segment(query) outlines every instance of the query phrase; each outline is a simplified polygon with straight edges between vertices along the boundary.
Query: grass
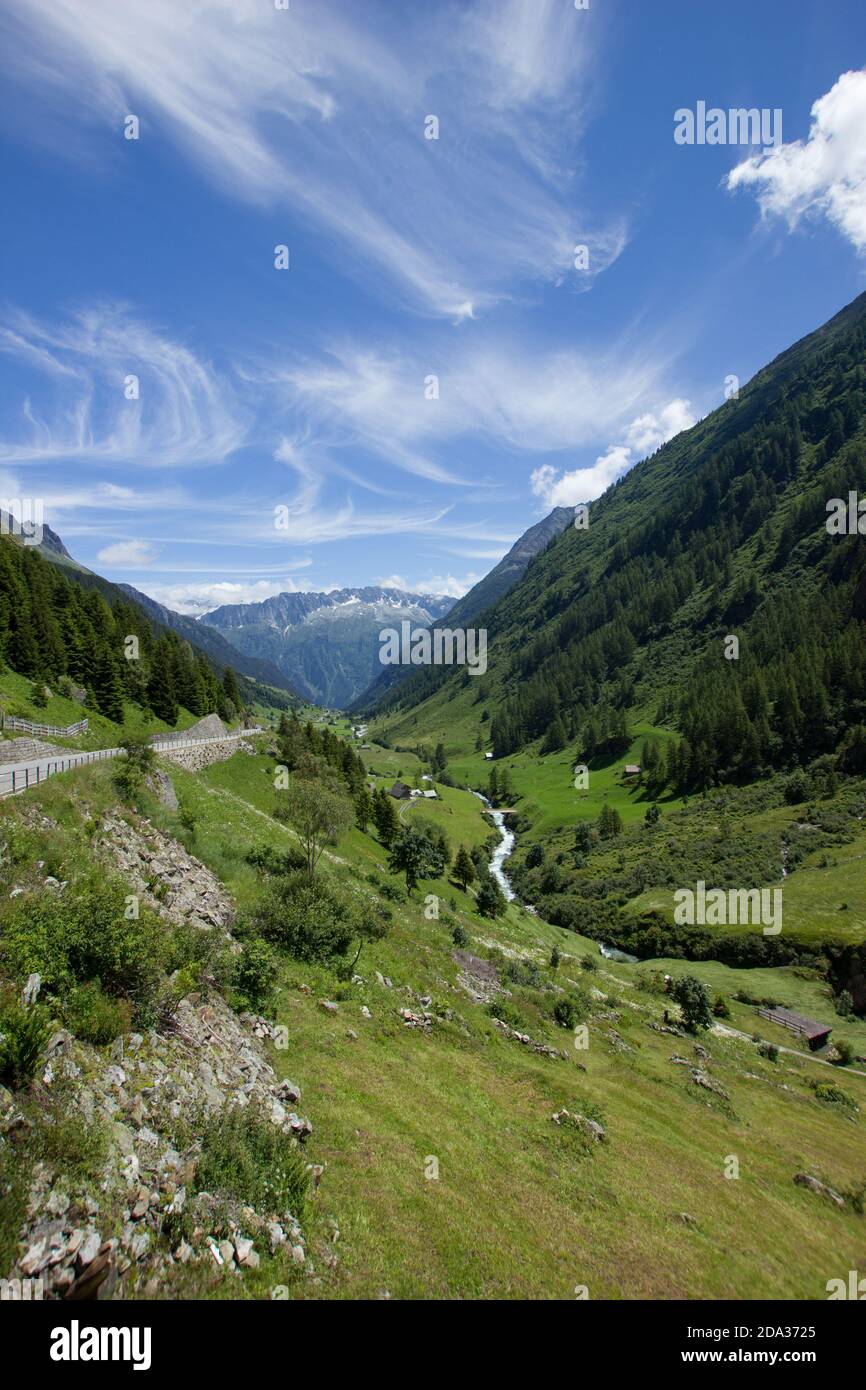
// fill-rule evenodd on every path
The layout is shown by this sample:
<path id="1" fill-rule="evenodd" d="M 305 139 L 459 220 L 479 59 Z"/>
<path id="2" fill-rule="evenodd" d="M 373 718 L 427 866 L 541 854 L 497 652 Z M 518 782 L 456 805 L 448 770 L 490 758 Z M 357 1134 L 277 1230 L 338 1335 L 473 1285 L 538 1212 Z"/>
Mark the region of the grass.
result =
<path id="1" fill-rule="evenodd" d="M 530 956 L 540 964 L 545 989 L 515 987 L 508 1002 L 525 1020 L 532 1037 L 565 1051 L 565 1061 L 539 1056 L 501 1034 L 484 1008 L 459 988 L 448 919 L 427 920 L 423 898 L 437 887 L 426 883 L 393 910 L 388 937 L 364 949 L 358 969 L 364 983 L 345 983 L 324 967 L 283 959 L 274 1017 L 288 1029 L 288 1047 L 271 1055 L 278 1072 L 299 1083 L 314 1129 L 306 1159 L 325 1165 L 323 1181 L 307 1217 L 319 1282 L 292 1282 L 289 1294 L 309 1298 L 574 1298 L 577 1285 L 588 1285 L 591 1298 L 824 1298 L 826 1281 L 859 1266 L 866 1228 L 850 1205 L 842 1212 L 792 1184 L 794 1173 L 807 1170 L 843 1192 L 863 1181 L 866 1080 L 785 1054 L 770 1064 L 746 1041 L 713 1035 L 701 1039 L 712 1055 L 707 1065 L 729 1099 L 698 1090 L 671 1054 L 693 1055 L 691 1042 L 651 1030 L 669 1001 L 637 987 L 648 968 L 602 961 L 594 944 L 537 920 L 514 904 L 496 923 L 477 916 L 472 895 L 442 884 L 477 956 Z M 226 882 L 242 907 L 254 902 L 260 882 L 243 857 L 253 844 L 291 844 L 292 834 L 267 813 L 276 800 L 266 756 L 238 754 L 197 776 L 165 763 L 181 800 L 197 822 L 188 843 Z M 735 971 L 678 961 L 655 963 L 673 972 L 694 973 L 729 996 L 736 985 L 826 1014 L 819 984 L 785 971 Z M 385 858 L 375 839 L 352 830 L 332 852 L 323 869 L 349 891 L 373 893 L 363 875 Z M 588 1050 L 578 1051 L 551 1017 L 553 1003 L 572 981 L 609 997 L 592 1000 Z M 98 766 L 48 784 L 27 801 L 67 798 L 71 814 L 80 795 L 108 796 L 108 770 Z M 487 834 L 476 797 L 446 788 L 442 802 L 421 812 L 468 833 Z M 605 1143 L 589 1146 L 550 1119 L 560 1107 L 604 1117 Z M 862 1107 L 855 1115 L 816 1099 L 809 1080 L 837 1081 Z M 398 1013 L 429 994 L 437 1021 L 429 1031 L 407 1028 Z M 266 1294 L 271 1268 L 244 1279 L 244 1295 Z M 753 1010 L 733 1003 L 731 1025 L 752 1032 Z M 178 821 L 164 808 L 149 808 L 158 822 L 177 833 Z M 241 1292 L 213 1280 L 202 1292 L 217 1298 Z M 580 957 L 592 952 L 600 968 L 591 974 L 580 970 Z M 563 954 L 557 973 L 546 965 L 554 943 Z M 723 1176 L 731 1154 L 739 1161 L 739 1179 Z M 318 1000 L 337 1000 L 339 1013 L 324 1013 Z M 376 983 L 376 970 L 393 981 L 391 989 Z M 612 1028 L 631 1050 L 618 1051 Z"/>
<path id="2" fill-rule="evenodd" d="M 731 1096 L 729 1104 L 696 1092 L 684 1069 L 670 1065 L 671 1052 L 692 1046 L 646 1028 L 666 1002 L 635 988 L 642 968 L 604 963 L 593 976 L 578 970 L 579 957 L 597 948 L 514 907 L 495 924 L 474 915 L 471 896 L 452 889 L 475 953 L 527 954 L 545 964 L 555 942 L 564 958 L 542 1001 L 511 1000 L 532 1022 L 533 1036 L 565 1048 L 567 1062 L 537 1057 L 499 1034 L 485 1011 L 457 989 L 448 922 L 425 919 L 421 891 L 395 911 L 388 938 L 364 951 L 359 968 L 366 985 L 341 985 L 324 968 L 285 962 L 275 1015 L 288 1029 L 289 1049 L 273 1054 L 276 1067 L 300 1083 L 315 1127 L 310 1156 L 326 1168 L 316 1205 L 316 1228 L 340 1225 L 339 1262 L 305 1297 L 572 1298 L 576 1284 L 588 1284 L 592 1297 L 823 1297 L 826 1280 L 855 1265 L 863 1240 L 862 1220 L 850 1211 L 839 1213 L 793 1185 L 793 1174 L 806 1168 L 838 1188 L 852 1187 L 863 1178 L 863 1116 L 849 1119 L 814 1099 L 808 1078 L 835 1079 L 824 1066 L 784 1055 L 776 1065 L 759 1058 L 750 1043 L 713 1036 L 711 1070 Z M 207 771 L 199 839 L 203 858 L 214 835 L 240 845 L 286 831 L 244 809 L 244 791 L 263 806 L 272 793 L 255 760 L 238 756 Z M 589 1052 L 578 1054 L 544 1011 L 571 978 L 621 999 L 617 1029 L 636 1050 L 625 1056 L 612 1050 L 604 1019 L 592 1019 Z M 735 971 L 675 962 L 715 986 L 781 993 L 796 1006 L 819 1008 L 818 986 L 781 971 Z M 609 1140 L 589 1153 L 571 1146 L 549 1118 L 562 1105 L 573 1111 L 594 1106 L 604 1114 Z M 327 869 L 350 886 L 367 863 L 384 859 L 374 840 L 350 832 Z M 425 992 L 444 1015 L 430 1033 L 405 1028 L 396 1012 Z M 451 790 L 444 803 L 467 817 L 476 810 L 467 794 Z M 751 1032 L 752 1010 L 734 1003 L 732 1025 Z M 724 1159 L 734 1153 L 740 1160 L 740 1180 L 724 1179 Z M 866 1083 L 851 1075 L 843 1083 L 866 1105 Z M 337 997 L 341 1012 L 328 1016 L 316 1002 Z M 394 981 L 392 991 L 375 984 L 375 970 Z M 433 1157 L 438 1161 L 438 1180 L 425 1177 Z M 696 1218 L 696 1229 L 683 1223 L 682 1212 Z"/>
<path id="3" fill-rule="evenodd" d="M 171 726 L 152 715 L 146 716 L 139 706 L 129 701 L 124 703 L 124 722 L 120 725 L 91 709 L 54 691 L 44 707 L 35 705 L 31 699 L 32 681 L 6 670 L 0 674 L 0 711 L 7 715 L 23 718 L 32 722 L 64 728 L 88 718 L 88 731 L 71 738 L 45 736 L 45 740 L 64 747 L 87 750 L 117 746 L 126 732 L 153 734 L 186 729 L 199 718 L 181 707 L 176 726 Z M 24 731 L 8 730 L 5 736 L 11 738 L 27 737 Z"/>

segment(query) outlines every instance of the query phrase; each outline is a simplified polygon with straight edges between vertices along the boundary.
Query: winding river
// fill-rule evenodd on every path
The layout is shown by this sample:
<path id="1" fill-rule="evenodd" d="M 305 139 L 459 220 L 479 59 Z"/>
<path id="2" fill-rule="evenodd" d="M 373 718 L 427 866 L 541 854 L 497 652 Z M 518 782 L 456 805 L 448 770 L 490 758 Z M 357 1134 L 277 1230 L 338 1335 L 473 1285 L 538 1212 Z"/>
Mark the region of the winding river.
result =
<path id="1" fill-rule="evenodd" d="M 505 828 L 503 813 L 492 808 L 490 801 L 480 793 L 475 792 L 484 805 L 494 822 L 500 835 L 500 842 L 494 852 L 490 862 L 490 871 L 508 901 L 514 900 L 516 896 L 502 866 L 513 851 L 515 840 L 515 833 Z"/>
<path id="2" fill-rule="evenodd" d="M 500 841 L 493 854 L 490 863 L 490 872 L 498 883 L 506 899 L 511 902 L 517 898 L 503 869 L 503 864 L 513 851 L 515 840 L 514 832 L 506 829 L 504 814 L 500 811 L 493 809 L 489 800 L 479 792 L 473 792 L 482 802 L 493 820 L 500 834 Z M 638 957 L 601 942 L 598 945 L 600 954 L 606 959 L 626 963 L 639 963 Z M 534 912 L 535 908 L 527 908 L 529 912 Z"/>

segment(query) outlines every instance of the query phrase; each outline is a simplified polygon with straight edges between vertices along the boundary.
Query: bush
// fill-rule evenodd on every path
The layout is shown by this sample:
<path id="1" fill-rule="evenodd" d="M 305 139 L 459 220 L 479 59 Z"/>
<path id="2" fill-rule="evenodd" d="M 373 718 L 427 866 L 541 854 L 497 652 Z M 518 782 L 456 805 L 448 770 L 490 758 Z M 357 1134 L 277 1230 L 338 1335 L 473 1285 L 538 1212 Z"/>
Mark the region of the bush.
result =
<path id="1" fill-rule="evenodd" d="M 597 972 L 599 967 L 594 957 L 586 955 L 581 958 L 580 966 L 583 970 L 589 973 Z"/>
<path id="2" fill-rule="evenodd" d="M 775 1064 L 778 1060 L 779 1054 L 779 1047 L 772 1043 L 765 1041 L 761 1041 L 757 1047 L 758 1054 Z"/>
<path id="3" fill-rule="evenodd" d="M 132 1017 L 132 1008 L 128 1000 L 112 998 L 104 993 L 98 980 L 76 986 L 70 994 L 63 1008 L 64 1023 L 76 1037 L 95 1045 L 108 1044 L 131 1029 Z"/>
<path id="4" fill-rule="evenodd" d="M 518 960 L 509 959 L 504 969 L 505 978 L 511 983 L 532 988 L 540 988 L 544 982 L 544 978 L 538 965 L 535 961 L 529 958 Z"/>
<path id="5" fill-rule="evenodd" d="M 246 863 L 261 870 L 266 875 L 284 876 L 306 867 L 306 860 L 299 850 L 291 849 L 279 851 L 266 844 L 250 849 L 245 856 Z"/>
<path id="6" fill-rule="evenodd" d="M 572 1030 L 578 1022 L 578 1014 L 573 1001 L 566 996 L 557 1000 L 553 1009 L 553 1017 L 560 1026 Z"/>
<path id="7" fill-rule="evenodd" d="M 836 1105 L 857 1112 L 859 1107 L 851 1096 L 833 1083 L 812 1082 L 816 1099 L 824 1103 Z"/>
<path id="8" fill-rule="evenodd" d="M 509 1026 L 519 1029 L 523 1029 L 523 1020 L 517 1011 L 502 1000 L 493 1000 L 485 1008 L 488 1015 L 501 1021 Z"/>
<path id="9" fill-rule="evenodd" d="M 846 1039 L 837 1039 L 834 1045 L 838 1054 L 838 1065 L 845 1066 L 849 1065 L 854 1059 L 855 1054 L 851 1043 Z"/>
<path id="10" fill-rule="evenodd" d="M 262 938 L 253 936 L 244 943 L 240 952 L 235 958 L 231 981 L 240 1007 L 260 1010 L 272 999 L 278 970 L 276 958 L 272 949 Z"/>
<path id="11" fill-rule="evenodd" d="M 16 1090 L 28 1084 L 34 1076 L 51 1031 L 51 1020 L 48 1011 L 41 1005 L 24 1006 L 17 997 L 8 997 L 0 1007 L 0 1082 Z"/>
<path id="12" fill-rule="evenodd" d="M 146 735 L 138 732 L 126 734 L 120 746 L 125 750 L 126 756 L 120 763 L 114 778 L 115 784 L 123 797 L 132 800 L 140 791 L 145 778 L 153 769 L 155 762 L 155 755 Z"/>
<path id="13" fill-rule="evenodd" d="M 469 946 L 470 942 L 470 938 L 464 927 L 458 923 L 453 927 L 451 935 L 453 943 L 460 948 L 465 948 Z"/>
<path id="14" fill-rule="evenodd" d="M 253 926 L 260 936 L 277 945 L 299 959 L 326 962 L 336 957 L 345 956 L 356 933 L 354 908 L 323 879 L 311 880 L 301 871 L 276 880 L 270 887 L 253 915 Z"/>
<path id="15" fill-rule="evenodd" d="M 235 1108 L 209 1118 L 205 1123 L 201 1137 L 201 1155 L 196 1174 L 196 1189 L 253 1206 L 264 1214 L 282 1216 L 289 1213 L 298 1218 L 303 1210 L 308 1184 L 306 1165 L 300 1152 L 261 1109 L 249 1105 L 243 1109 Z"/>
<path id="16" fill-rule="evenodd" d="M 720 993 L 714 1001 L 712 1009 L 713 1015 L 717 1018 L 730 1019 L 731 1015 L 730 1009 L 727 1002 Z"/>
<path id="17" fill-rule="evenodd" d="M 0 945 L 0 965 L 14 978 L 24 980 L 32 971 L 41 974 L 43 988 L 63 998 L 78 984 L 98 980 L 105 995 L 129 1000 L 136 1022 L 149 1027 L 157 1017 L 160 986 L 164 971 L 167 936 L 163 924 L 144 909 L 138 918 L 126 918 L 126 886 L 117 882 L 102 882 L 74 891 L 71 887 L 60 897 L 49 895 L 18 900 L 5 922 Z"/>

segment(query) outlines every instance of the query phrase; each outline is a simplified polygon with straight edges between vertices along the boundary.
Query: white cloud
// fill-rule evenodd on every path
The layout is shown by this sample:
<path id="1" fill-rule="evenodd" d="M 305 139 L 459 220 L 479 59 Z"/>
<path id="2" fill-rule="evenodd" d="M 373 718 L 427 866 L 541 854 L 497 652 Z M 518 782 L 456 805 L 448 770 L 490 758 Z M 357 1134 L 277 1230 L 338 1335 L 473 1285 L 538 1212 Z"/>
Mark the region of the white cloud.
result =
<path id="1" fill-rule="evenodd" d="M 514 281 L 556 279 L 568 274 L 580 289 L 618 257 L 627 237 L 621 217 L 601 224 L 576 196 L 572 146 L 593 68 L 592 24 L 563 0 L 487 0 L 467 8 L 408 5 L 397 26 L 373 8 L 340 1 L 283 11 L 259 0 L 200 0 L 194 7 L 156 0 L 6 0 L 15 22 L 16 73 L 68 120 L 77 115 L 117 136 L 116 157 L 135 157 L 121 137 L 127 112 L 141 116 L 141 141 L 172 137 L 196 166 L 231 195 L 268 205 L 302 210 L 338 244 L 341 263 L 362 272 L 381 293 L 389 284 L 418 309 L 459 320 L 509 294 Z M 590 247 L 590 273 L 575 274 L 571 263 L 576 242 Z M 440 139 L 423 138 L 427 113 L 440 118 Z M 400 197 L 383 199 L 383 170 Z"/>
<path id="2" fill-rule="evenodd" d="M 139 540 L 127 540 L 114 543 L 101 549 L 97 555 L 97 559 L 111 568 L 121 568 L 136 569 L 149 566 L 155 558 L 155 554 L 150 544 Z"/>
<path id="3" fill-rule="evenodd" d="M 657 413 L 649 412 L 635 419 L 626 430 L 625 438 L 629 449 L 639 457 L 645 457 L 677 434 L 692 426 L 696 422 L 689 401 L 681 398 L 676 398 Z"/>
<path id="4" fill-rule="evenodd" d="M 755 191 L 763 216 L 783 217 L 792 230 L 805 216 L 825 216 L 861 253 L 866 252 L 866 74 L 866 70 L 845 72 L 830 90 L 816 101 L 811 110 L 812 120 L 808 139 L 781 145 L 752 156 L 735 167 L 726 178 L 729 190 L 745 187 Z"/>
<path id="5" fill-rule="evenodd" d="M 189 616 L 198 617 L 226 604 L 242 604 L 258 602 L 281 593 L 300 592 L 302 587 L 289 577 L 279 580 L 258 580 L 247 582 L 236 582 L 224 581 L 148 586 L 147 594 L 172 610 Z"/>
<path id="6" fill-rule="evenodd" d="M 116 462 L 161 466 L 219 462 L 243 443 L 245 427 L 237 411 L 229 385 L 185 348 L 134 317 L 125 306 L 105 303 L 83 310 L 63 324 L 45 323 L 23 314 L 13 315 L 5 326 L 0 325 L 0 350 L 30 366 L 44 367 L 44 378 L 64 377 L 59 393 L 49 380 L 37 406 L 28 396 L 21 405 L 27 427 L 18 438 L 0 442 L 0 460 L 29 462 L 62 459 L 105 463 Z"/>
<path id="7" fill-rule="evenodd" d="M 423 594 L 433 594 L 460 598 L 472 588 L 484 576 L 471 571 L 469 574 L 459 577 L 449 574 L 442 576 L 434 576 L 421 581 L 413 587 L 412 592 Z"/>
<path id="8" fill-rule="evenodd" d="M 614 482 L 642 458 L 695 422 L 688 401 L 677 397 L 657 412 L 648 412 L 634 419 L 625 431 L 625 442 L 609 446 L 605 453 L 597 458 L 591 467 L 562 472 L 547 463 L 532 471 L 530 482 L 533 493 L 542 499 L 546 508 L 575 505 L 595 500 Z"/>
<path id="9" fill-rule="evenodd" d="M 442 576 L 431 576 L 412 583 L 398 574 L 373 581 L 381 587 L 398 589 L 412 594 L 446 596 L 459 598 L 478 582 L 482 576 L 474 573 L 461 577 L 456 577 L 450 574 Z"/>

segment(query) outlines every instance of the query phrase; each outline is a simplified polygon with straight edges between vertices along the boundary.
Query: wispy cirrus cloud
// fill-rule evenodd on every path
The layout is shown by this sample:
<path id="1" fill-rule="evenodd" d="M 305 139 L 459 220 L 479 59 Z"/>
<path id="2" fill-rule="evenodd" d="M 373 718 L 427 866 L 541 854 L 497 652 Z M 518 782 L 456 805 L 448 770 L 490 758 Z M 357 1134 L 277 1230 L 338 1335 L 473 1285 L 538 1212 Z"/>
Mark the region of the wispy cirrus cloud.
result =
<path id="1" fill-rule="evenodd" d="M 65 460 L 157 466 L 221 462 L 243 443 L 247 428 L 229 383 L 191 351 L 135 316 L 126 306 L 106 302 L 80 310 L 63 321 L 47 322 L 22 313 L 10 313 L 0 327 L 0 352 L 39 372 L 34 388 L 20 399 L 21 426 L 16 434 L 0 441 L 0 461 L 8 463 Z"/>
<path id="2" fill-rule="evenodd" d="M 631 414 L 657 392 L 667 364 L 655 347 L 617 343 L 602 351 L 557 350 L 535 351 L 528 343 L 477 341 L 450 348 L 442 356 L 433 348 L 423 357 L 419 351 L 375 348 L 353 344 L 333 345 L 326 354 L 270 369 L 270 384 L 283 392 L 286 405 L 305 420 L 307 433 L 326 440 L 331 453 L 362 447 L 400 469 L 437 482 L 471 486 L 483 481 L 459 468 L 460 442 L 471 440 L 518 453 L 539 454 L 583 447 L 622 428 Z M 645 428 L 651 429 L 651 416 L 644 414 Z"/>
<path id="3" fill-rule="evenodd" d="M 389 286 L 417 310 L 456 319 L 472 316 L 525 283 L 571 276 L 576 289 L 584 288 L 619 255 L 628 237 L 624 215 L 600 216 L 580 197 L 579 117 L 585 114 L 595 54 L 594 17 L 558 0 L 481 0 L 474 5 L 406 6 L 397 26 L 383 12 L 337 0 L 322 6 L 295 0 L 289 11 L 251 0 L 202 0 L 194 6 L 153 0 L 7 0 L 18 59 L 17 75 L 43 97 L 120 138 L 123 119 L 131 111 L 142 120 L 142 140 L 165 132 L 203 174 L 237 198 L 303 210 L 333 241 L 341 259 L 381 292 Z M 589 269 L 574 272 L 575 243 L 590 247 Z M 425 139 L 426 116 L 439 120 L 439 139 Z"/>

